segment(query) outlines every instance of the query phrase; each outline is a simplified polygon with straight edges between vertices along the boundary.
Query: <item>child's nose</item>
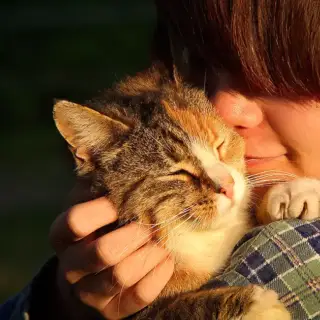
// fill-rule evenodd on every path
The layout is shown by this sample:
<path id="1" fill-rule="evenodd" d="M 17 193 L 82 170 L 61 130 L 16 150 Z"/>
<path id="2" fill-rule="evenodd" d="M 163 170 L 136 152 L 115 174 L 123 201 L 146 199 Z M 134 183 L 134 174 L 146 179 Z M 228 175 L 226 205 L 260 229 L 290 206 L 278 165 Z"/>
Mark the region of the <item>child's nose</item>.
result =
<path id="1" fill-rule="evenodd" d="M 261 107 L 257 101 L 248 99 L 247 97 L 238 93 L 227 92 L 223 91 L 219 91 L 215 96 L 210 99 L 218 113 L 228 125 L 232 127 L 237 128 L 247 129 L 256 127 L 262 123 L 263 119 L 263 111 Z"/>

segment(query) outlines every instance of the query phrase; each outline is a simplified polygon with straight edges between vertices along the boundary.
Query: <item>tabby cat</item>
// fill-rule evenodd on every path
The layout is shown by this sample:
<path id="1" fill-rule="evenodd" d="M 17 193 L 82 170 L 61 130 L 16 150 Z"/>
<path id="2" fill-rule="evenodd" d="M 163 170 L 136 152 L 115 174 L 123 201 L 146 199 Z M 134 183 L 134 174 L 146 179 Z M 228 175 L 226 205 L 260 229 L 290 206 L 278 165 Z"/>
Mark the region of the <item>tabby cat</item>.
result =
<path id="1" fill-rule="evenodd" d="M 202 291 L 196 291 L 211 278 L 223 269 L 235 245 L 253 225 L 247 208 L 250 192 L 245 176 L 244 143 L 241 137 L 222 122 L 202 91 L 185 84 L 176 76 L 174 80 L 164 68 L 155 65 L 149 71 L 126 79 L 105 92 L 98 98 L 88 102 L 85 106 L 66 101 L 58 101 L 54 108 L 54 118 L 58 129 L 70 146 L 77 164 L 77 170 L 80 181 L 89 181 L 88 193 L 94 198 L 104 194 L 114 203 L 119 215 L 119 226 L 133 221 L 153 226 L 153 240 L 167 249 L 175 259 L 174 274 L 155 303 L 134 317 L 138 319 L 212 319 L 290 319 L 289 314 L 279 301 L 275 292 L 255 286 L 241 287 L 231 287 Z"/>

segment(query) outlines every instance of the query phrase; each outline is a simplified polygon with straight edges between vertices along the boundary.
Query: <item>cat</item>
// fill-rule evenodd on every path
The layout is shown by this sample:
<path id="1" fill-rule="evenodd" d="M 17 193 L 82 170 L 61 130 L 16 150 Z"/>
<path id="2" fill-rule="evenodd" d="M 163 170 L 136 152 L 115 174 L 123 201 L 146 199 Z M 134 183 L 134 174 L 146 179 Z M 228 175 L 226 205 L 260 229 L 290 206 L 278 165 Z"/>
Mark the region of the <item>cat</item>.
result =
<path id="1" fill-rule="evenodd" d="M 99 97 L 87 102 L 85 106 L 63 100 L 57 101 L 54 107 L 54 120 L 59 131 L 68 143 L 76 162 L 79 180 L 88 186 L 86 192 L 93 198 L 105 194 L 117 208 L 119 217 L 118 226 L 133 222 L 153 226 L 153 240 L 168 250 L 175 260 L 174 274 L 156 301 L 143 311 L 132 317 L 138 319 L 209 319 L 215 315 L 217 319 L 286 319 L 290 319 L 290 315 L 278 299 L 276 293 L 254 285 L 246 287 L 231 287 L 202 291 L 196 291 L 211 278 L 222 270 L 236 244 L 253 225 L 253 219 L 248 212 L 250 189 L 245 176 L 244 141 L 236 132 L 226 126 L 218 116 L 202 90 L 185 84 L 177 74 L 173 77 L 163 66 L 155 65 L 145 72 L 126 79 L 105 92 Z"/>

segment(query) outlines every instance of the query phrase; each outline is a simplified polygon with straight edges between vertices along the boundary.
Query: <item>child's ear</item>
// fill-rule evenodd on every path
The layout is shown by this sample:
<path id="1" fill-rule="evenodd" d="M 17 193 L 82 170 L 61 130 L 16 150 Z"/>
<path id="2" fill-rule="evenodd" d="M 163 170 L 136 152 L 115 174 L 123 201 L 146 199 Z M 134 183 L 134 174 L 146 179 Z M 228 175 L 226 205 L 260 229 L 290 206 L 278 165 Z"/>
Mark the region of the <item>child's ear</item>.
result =
<path id="1" fill-rule="evenodd" d="M 111 118 L 94 110 L 84 106 L 64 100 L 61 100 L 55 103 L 53 113 L 55 123 L 60 133 L 68 143 L 74 157 L 79 170 L 84 173 L 93 169 L 93 157 L 102 147 L 107 148 L 121 136 L 127 133 L 130 129 L 127 125 L 120 121 Z"/>

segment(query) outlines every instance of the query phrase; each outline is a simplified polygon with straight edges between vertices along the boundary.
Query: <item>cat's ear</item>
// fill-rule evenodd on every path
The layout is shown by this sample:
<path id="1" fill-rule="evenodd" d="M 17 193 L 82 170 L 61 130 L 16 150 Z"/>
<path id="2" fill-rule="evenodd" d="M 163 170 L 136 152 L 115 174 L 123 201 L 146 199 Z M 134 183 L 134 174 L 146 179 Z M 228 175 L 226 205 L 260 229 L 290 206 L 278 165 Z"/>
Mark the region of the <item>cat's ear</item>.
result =
<path id="1" fill-rule="evenodd" d="M 98 152 L 101 147 L 107 148 L 111 144 L 116 141 L 117 138 L 127 133 L 130 129 L 127 125 L 118 120 L 113 119 L 92 109 L 78 104 L 63 100 L 55 102 L 53 113 L 55 123 L 60 133 L 68 143 L 74 157 L 79 170 L 84 169 L 81 171 L 90 171 L 93 165 L 92 161 L 94 154 Z"/>

